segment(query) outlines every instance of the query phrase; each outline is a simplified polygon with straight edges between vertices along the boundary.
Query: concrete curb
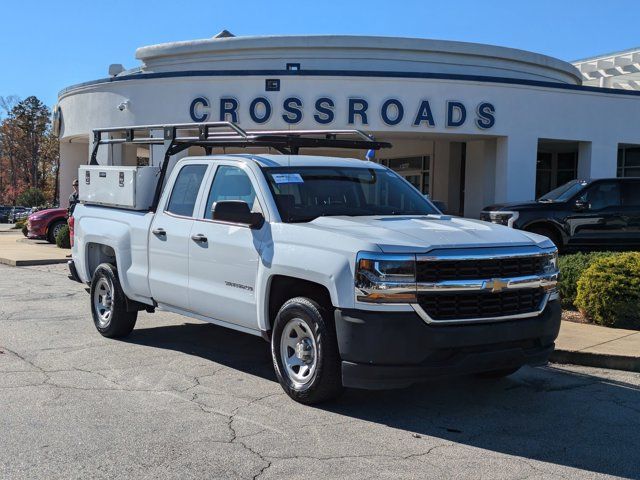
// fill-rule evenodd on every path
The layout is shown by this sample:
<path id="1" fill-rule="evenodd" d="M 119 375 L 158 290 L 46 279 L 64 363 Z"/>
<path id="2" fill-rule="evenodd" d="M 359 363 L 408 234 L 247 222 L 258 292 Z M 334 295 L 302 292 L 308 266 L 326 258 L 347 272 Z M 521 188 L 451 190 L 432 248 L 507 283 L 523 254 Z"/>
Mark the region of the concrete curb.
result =
<path id="1" fill-rule="evenodd" d="M 16 267 L 28 266 L 57 264 L 66 263 L 71 258 L 66 258 L 38 259 L 20 260 L 5 258 L 0 257 L 0 264 Z"/>
<path id="2" fill-rule="evenodd" d="M 579 365 L 584 366 L 619 370 L 635 372 L 640 372 L 640 357 L 617 355 L 599 353 L 595 353 L 579 351 L 555 350 L 550 357 L 550 361 L 554 363 Z"/>

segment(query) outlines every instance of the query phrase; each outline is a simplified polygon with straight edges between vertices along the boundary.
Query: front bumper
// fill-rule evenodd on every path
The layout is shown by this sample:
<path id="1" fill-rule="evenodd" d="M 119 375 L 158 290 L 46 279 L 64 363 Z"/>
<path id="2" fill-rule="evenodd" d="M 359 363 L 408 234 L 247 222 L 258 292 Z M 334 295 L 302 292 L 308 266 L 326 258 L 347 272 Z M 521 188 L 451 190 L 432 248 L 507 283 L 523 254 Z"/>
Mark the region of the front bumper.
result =
<path id="1" fill-rule="evenodd" d="M 336 331 L 342 363 L 343 384 L 348 387 L 372 389 L 400 388 L 434 377 L 461 375 L 531 365 L 541 365 L 546 363 L 554 348 L 554 342 L 559 332 L 561 312 L 560 301 L 549 301 L 543 312 L 534 317 L 522 319 L 463 325 L 428 325 L 414 312 L 380 312 L 340 309 L 335 312 Z"/>

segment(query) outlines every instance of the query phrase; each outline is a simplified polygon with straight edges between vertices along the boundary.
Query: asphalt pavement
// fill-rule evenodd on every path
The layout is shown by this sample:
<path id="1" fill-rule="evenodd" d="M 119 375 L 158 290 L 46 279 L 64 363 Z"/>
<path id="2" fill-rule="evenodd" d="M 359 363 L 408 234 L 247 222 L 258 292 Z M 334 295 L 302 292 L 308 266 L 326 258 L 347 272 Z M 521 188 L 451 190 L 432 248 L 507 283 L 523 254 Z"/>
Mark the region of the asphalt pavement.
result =
<path id="1" fill-rule="evenodd" d="M 0 265 L 0 479 L 116 478 L 325 479 L 484 478 L 491 479 L 558 478 L 640 478 L 640 373 L 561 365 L 524 369 L 511 377 L 496 381 L 462 378 L 427 383 L 404 390 L 380 392 L 350 390 L 337 402 L 315 407 L 297 405 L 282 392 L 273 373 L 268 346 L 262 339 L 167 313 L 141 314 L 135 331 L 125 340 L 106 340 L 95 331 L 90 317 L 88 296 L 82 285 L 69 281 L 61 265 L 16 268 Z"/>

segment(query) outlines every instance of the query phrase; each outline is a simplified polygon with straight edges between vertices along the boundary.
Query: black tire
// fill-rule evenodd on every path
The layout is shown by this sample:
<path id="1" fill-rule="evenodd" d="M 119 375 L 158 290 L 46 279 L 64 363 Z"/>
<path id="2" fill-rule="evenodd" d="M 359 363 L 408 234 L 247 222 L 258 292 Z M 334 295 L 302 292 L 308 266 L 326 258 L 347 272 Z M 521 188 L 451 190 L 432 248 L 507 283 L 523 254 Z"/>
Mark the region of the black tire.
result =
<path id="1" fill-rule="evenodd" d="M 560 251 L 563 247 L 562 239 L 558 232 L 551 227 L 543 226 L 544 225 L 537 226 L 533 225 L 535 226 L 525 229 L 530 232 L 548 237 L 556 246 Z"/>
<path id="2" fill-rule="evenodd" d="M 507 368 L 478 373 L 477 376 L 481 378 L 488 379 L 498 379 L 506 377 L 511 375 L 517 372 L 521 367 L 510 367 L 512 368 Z"/>
<path id="3" fill-rule="evenodd" d="M 330 310 L 323 308 L 316 302 L 304 297 L 297 297 L 287 301 L 280 309 L 275 319 L 271 342 L 271 351 L 275 372 L 280 383 L 285 392 L 295 401 L 305 404 L 315 404 L 334 399 L 341 395 L 343 388 L 341 378 L 341 363 L 333 324 L 329 320 Z M 291 373 L 284 364 L 281 350 L 284 328 L 289 329 L 296 322 L 303 329 L 309 340 L 313 342 L 314 356 L 315 360 L 309 368 L 311 372 L 303 385 L 296 382 Z M 302 367 L 298 368 L 299 373 Z"/>
<path id="4" fill-rule="evenodd" d="M 95 327 L 103 336 L 110 338 L 120 338 L 129 335 L 135 326 L 137 318 L 137 311 L 127 311 L 126 297 L 121 287 L 116 267 L 106 262 L 98 266 L 93 275 L 90 292 L 91 311 Z M 105 308 L 105 302 L 109 304 L 109 308 Z"/>
<path id="5" fill-rule="evenodd" d="M 50 225 L 49 226 L 47 230 L 47 241 L 50 243 L 55 244 L 56 242 L 56 236 L 64 225 L 66 225 L 66 221 L 60 220 L 54 222 Z"/>

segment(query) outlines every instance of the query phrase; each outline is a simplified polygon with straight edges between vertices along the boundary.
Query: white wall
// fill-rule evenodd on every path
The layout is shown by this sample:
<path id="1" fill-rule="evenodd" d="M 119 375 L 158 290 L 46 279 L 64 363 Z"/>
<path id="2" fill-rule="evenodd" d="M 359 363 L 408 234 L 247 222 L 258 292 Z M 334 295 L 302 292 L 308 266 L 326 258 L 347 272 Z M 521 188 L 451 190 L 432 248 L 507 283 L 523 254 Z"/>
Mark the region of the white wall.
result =
<path id="1" fill-rule="evenodd" d="M 455 80 L 357 77 L 315 77 L 302 74 L 283 78 L 280 92 L 265 92 L 264 77 L 189 77 L 120 81 L 80 87 L 63 95 L 59 102 L 63 117 L 62 141 L 76 135 L 88 137 L 91 128 L 125 125 L 190 122 L 189 105 L 196 96 L 205 96 L 211 101 L 210 120 L 218 120 L 218 101 L 221 96 L 232 96 L 239 101 L 239 125 L 246 129 L 330 129 L 357 128 L 372 132 L 381 140 L 389 139 L 398 146 L 393 155 L 413 149 L 407 145 L 417 140 L 436 141 L 433 167 L 432 194 L 435 199 L 449 201 L 449 183 L 443 173 L 443 162 L 449 158 L 448 145 L 450 141 L 484 142 L 495 137 L 495 177 L 493 197 L 487 202 L 529 200 L 535 197 L 535 169 L 538 138 L 580 141 L 579 176 L 590 177 L 615 176 L 616 150 L 619 143 L 640 144 L 640 96 L 524 85 Z M 347 124 L 348 99 L 353 97 L 365 98 L 369 104 L 368 125 Z M 397 125 L 386 125 L 379 112 L 381 104 L 389 98 L 397 98 L 405 106 L 405 118 Z M 264 124 L 255 124 L 248 115 L 249 103 L 258 96 L 267 97 L 273 106 L 272 117 Z M 448 99 L 460 101 L 467 107 L 468 120 L 461 127 L 446 127 L 445 116 Z M 314 119 L 314 102 L 320 96 L 333 98 L 335 119 L 330 125 L 319 125 Z M 290 96 L 297 96 L 304 104 L 302 121 L 294 126 L 283 121 L 282 102 Z M 475 108 L 481 102 L 491 102 L 495 107 L 495 126 L 482 130 L 475 122 Z M 422 100 L 429 100 L 436 126 L 411 125 Z M 467 173 L 467 187 L 478 181 L 472 173 Z M 129 107 L 121 112 L 116 106 L 129 99 Z M 61 186 L 72 180 L 62 173 Z M 68 157 L 62 152 L 63 172 Z M 469 195 L 474 199 L 479 194 L 471 188 Z M 392 151 L 378 154 L 387 158 Z M 466 207 L 473 212 L 473 202 Z M 489 191 L 483 183 L 483 192 Z"/>
<path id="2" fill-rule="evenodd" d="M 87 163 L 89 152 L 89 145 L 86 143 L 78 143 L 60 142 L 60 155 L 61 159 L 59 177 L 59 199 L 60 207 L 67 207 L 69 197 L 73 190 L 72 183 L 74 179 L 78 177 L 78 168 L 83 164 Z M 79 179 L 79 187 L 81 189 L 84 179 Z"/>

